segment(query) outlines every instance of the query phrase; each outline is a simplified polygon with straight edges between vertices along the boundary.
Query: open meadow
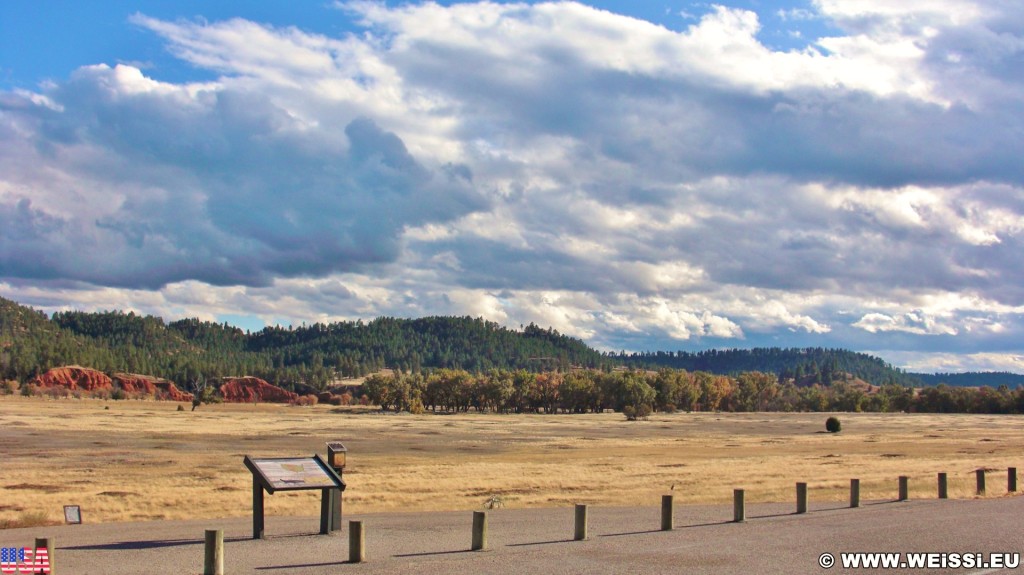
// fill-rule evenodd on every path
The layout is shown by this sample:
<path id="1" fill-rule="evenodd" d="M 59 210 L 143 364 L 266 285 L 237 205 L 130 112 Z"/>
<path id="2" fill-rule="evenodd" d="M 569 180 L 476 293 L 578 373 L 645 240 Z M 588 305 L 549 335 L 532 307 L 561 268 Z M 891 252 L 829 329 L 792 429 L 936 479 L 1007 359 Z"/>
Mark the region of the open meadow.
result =
<path id="1" fill-rule="evenodd" d="M 1024 420 L 1021 416 L 944 414 L 838 414 L 843 426 L 841 434 L 824 433 L 825 413 L 691 413 L 655 414 L 646 421 L 627 422 L 621 414 L 551 415 L 395 415 L 322 405 L 303 407 L 269 404 L 207 404 L 192 412 L 172 402 L 81 400 L 1 397 L 0 406 L 0 525 L 13 526 L 62 522 L 62 505 L 80 505 L 85 523 L 137 520 L 236 517 L 251 515 L 251 475 L 242 464 L 243 456 L 271 457 L 325 455 L 327 441 L 341 440 L 347 448 L 345 513 L 479 509 L 497 497 L 506 508 L 565 506 L 575 503 L 609 506 L 653 505 L 673 487 L 677 504 L 731 502 L 733 488 L 746 488 L 748 502 L 792 501 L 795 481 L 808 481 L 812 501 L 846 501 L 851 477 L 860 478 L 862 499 L 895 499 L 897 475 L 910 476 L 910 498 L 935 498 L 935 473 L 948 472 L 950 498 L 974 497 L 974 470 L 983 467 L 995 470 L 989 480 L 988 498 L 1005 495 L 1007 466 L 1023 468 Z M 319 492 L 280 492 L 265 498 L 267 515 L 317 515 Z"/>

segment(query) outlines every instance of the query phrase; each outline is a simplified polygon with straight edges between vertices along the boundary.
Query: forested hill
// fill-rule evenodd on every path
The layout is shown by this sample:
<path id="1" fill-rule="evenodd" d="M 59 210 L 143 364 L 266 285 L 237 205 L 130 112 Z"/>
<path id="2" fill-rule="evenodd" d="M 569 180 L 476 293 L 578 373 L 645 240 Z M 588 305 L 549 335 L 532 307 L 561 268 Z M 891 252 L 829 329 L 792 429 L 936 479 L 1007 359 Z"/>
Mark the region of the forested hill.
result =
<path id="1" fill-rule="evenodd" d="M 986 386 L 996 388 L 1005 385 L 1012 389 L 1024 385 L 1024 375 L 1006 372 L 967 372 L 963 373 L 911 374 L 925 385 L 932 386 L 943 384 L 956 387 L 965 387 Z"/>
<path id="2" fill-rule="evenodd" d="M 360 321 L 319 324 L 297 328 L 267 328 L 250 336 L 247 348 L 251 351 L 273 354 L 286 361 L 313 364 L 326 363 L 341 370 L 358 371 L 350 368 L 355 363 L 370 363 L 375 369 L 384 366 L 409 371 L 417 371 L 424 367 L 466 369 L 472 371 L 484 371 L 494 368 L 520 368 L 538 371 L 549 369 L 568 369 L 573 366 L 596 368 L 611 363 L 607 358 L 581 341 L 531 324 L 519 331 L 479 318 L 461 317 L 428 317 L 416 319 L 403 319 L 384 317 L 365 323 Z"/>
<path id="3" fill-rule="evenodd" d="M 923 385 L 917 377 L 895 368 L 878 357 L 842 349 L 812 348 L 755 348 L 744 349 L 709 350 L 698 352 L 678 352 L 623 353 L 612 355 L 615 359 L 626 364 L 641 367 L 667 367 L 692 371 L 705 371 L 718 374 L 733 375 L 745 372 L 758 371 L 777 374 L 783 379 L 792 379 L 802 382 L 831 382 L 834 374 L 847 373 L 876 385 L 895 383 L 903 385 Z"/>
<path id="4" fill-rule="evenodd" d="M 269 327 L 251 335 L 231 326 L 191 319 L 166 323 L 160 318 L 121 312 L 59 312 L 48 318 L 45 314 L 0 297 L 0 378 L 24 381 L 53 367 L 76 364 L 109 372 L 121 371 L 154 375 L 185 384 L 201 376 L 252 375 L 280 384 L 303 383 L 317 387 L 339 376 L 361 376 L 386 367 L 410 370 L 450 367 L 478 371 L 500 368 L 539 371 L 577 367 L 599 368 L 611 365 L 611 361 L 579 340 L 531 324 L 520 330 L 511 330 L 492 322 L 466 317 L 432 317 L 417 319 L 380 318 L 369 322 L 342 322 L 289 328 Z"/>
<path id="5" fill-rule="evenodd" d="M 874 384 L 989 386 L 1007 385 L 1012 388 L 1024 382 L 1024 375 L 1001 373 L 926 375 L 906 373 L 873 356 L 841 349 L 807 348 L 765 348 L 631 354 L 602 354 L 578 340 L 532 324 L 516 331 L 495 323 L 470 317 L 431 317 L 416 319 L 379 318 L 369 322 L 342 322 L 296 327 L 269 327 L 252 334 L 227 325 L 189 319 L 166 323 L 161 318 L 117 311 L 95 313 L 59 312 L 52 316 L 0 297 L 0 379 L 26 380 L 53 367 L 78 364 L 110 373 L 119 371 L 159 376 L 185 385 L 201 376 L 253 375 L 290 388 L 299 383 L 318 387 L 340 376 L 362 376 L 386 367 L 409 371 L 433 368 L 458 368 L 480 372 L 492 369 L 524 369 L 535 372 L 581 367 L 603 369 L 620 365 L 657 370 L 664 367 L 729 375 L 760 370 L 802 383 L 828 383 L 844 372 Z"/>

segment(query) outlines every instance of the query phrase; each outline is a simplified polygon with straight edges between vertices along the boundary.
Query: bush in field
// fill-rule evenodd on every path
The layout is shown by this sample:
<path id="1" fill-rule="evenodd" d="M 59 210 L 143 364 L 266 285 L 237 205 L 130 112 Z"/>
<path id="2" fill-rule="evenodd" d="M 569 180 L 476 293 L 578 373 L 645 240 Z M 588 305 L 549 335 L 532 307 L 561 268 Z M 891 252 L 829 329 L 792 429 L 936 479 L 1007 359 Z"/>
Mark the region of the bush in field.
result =
<path id="1" fill-rule="evenodd" d="M 53 399 L 66 398 L 70 395 L 70 391 L 66 387 L 62 386 L 53 386 L 45 389 L 45 395 Z"/>
<path id="2" fill-rule="evenodd" d="M 305 406 L 310 406 L 317 405 L 319 401 L 318 396 L 313 394 L 299 396 L 297 399 L 290 401 L 290 405 Z"/>
<path id="3" fill-rule="evenodd" d="M 5 380 L 0 388 L 0 392 L 4 395 L 12 395 L 19 391 L 20 386 L 19 382 L 15 380 Z"/>
<path id="4" fill-rule="evenodd" d="M 835 417 L 829 417 L 826 421 L 826 430 L 831 433 L 838 433 L 841 429 L 841 423 L 839 419 Z"/>
<path id="5" fill-rule="evenodd" d="M 628 421 L 645 420 L 652 414 L 652 407 L 647 404 L 641 404 L 636 406 L 630 405 L 625 406 L 622 411 Z"/>

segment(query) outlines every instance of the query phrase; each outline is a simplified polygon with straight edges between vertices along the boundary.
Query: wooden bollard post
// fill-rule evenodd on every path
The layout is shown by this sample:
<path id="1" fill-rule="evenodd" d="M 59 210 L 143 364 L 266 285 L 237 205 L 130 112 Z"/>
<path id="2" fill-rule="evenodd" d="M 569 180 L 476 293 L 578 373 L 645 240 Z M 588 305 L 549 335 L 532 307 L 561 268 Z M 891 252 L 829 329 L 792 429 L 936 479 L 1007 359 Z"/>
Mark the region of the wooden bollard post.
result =
<path id="1" fill-rule="evenodd" d="M 948 499 L 948 482 L 947 473 L 941 472 L 943 473 L 938 473 L 938 499 Z"/>
<path id="2" fill-rule="evenodd" d="M 224 575 L 224 543 L 223 530 L 217 529 L 207 529 L 205 532 L 205 544 L 204 575 Z"/>
<path id="3" fill-rule="evenodd" d="M 1014 467 L 1008 467 L 1008 478 L 1007 489 L 1009 493 L 1013 493 L 1017 491 L 1017 469 Z"/>
<path id="4" fill-rule="evenodd" d="M 744 489 L 734 489 L 734 522 L 745 522 Z"/>
<path id="5" fill-rule="evenodd" d="M 807 483 L 803 482 L 798 482 L 796 485 L 796 514 L 803 514 L 807 512 Z"/>
<path id="6" fill-rule="evenodd" d="M 487 549 L 487 516 L 486 512 L 480 511 L 476 511 L 473 515 L 472 543 L 471 550 L 475 551 Z"/>
<path id="7" fill-rule="evenodd" d="M 37 567 L 42 568 L 38 571 L 33 571 L 33 573 L 46 573 L 53 574 L 57 572 L 54 569 L 54 559 L 55 539 L 51 537 L 35 538 L 35 544 L 33 558 L 33 564 Z M 39 550 L 44 548 L 46 557 L 45 561 L 40 557 Z"/>
<path id="8" fill-rule="evenodd" d="M 661 531 L 671 531 L 674 527 L 674 497 L 671 495 L 663 495 L 661 502 Z"/>
<path id="9" fill-rule="evenodd" d="M 575 504 L 575 519 L 574 540 L 581 541 L 588 539 L 588 506 L 585 504 Z"/>
<path id="10" fill-rule="evenodd" d="M 365 547 L 365 536 L 364 527 L 362 521 L 353 521 L 349 522 L 349 563 L 361 563 L 366 560 Z"/>
<path id="11" fill-rule="evenodd" d="M 976 469 L 977 495 L 984 495 L 986 490 L 985 487 L 985 469 Z"/>
<path id="12" fill-rule="evenodd" d="M 860 505 L 860 483 L 859 479 L 850 479 L 850 508 L 858 508 Z"/>
<path id="13" fill-rule="evenodd" d="M 898 501 L 906 501 L 909 497 L 908 480 L 908 476 L 899 476 Z"/>

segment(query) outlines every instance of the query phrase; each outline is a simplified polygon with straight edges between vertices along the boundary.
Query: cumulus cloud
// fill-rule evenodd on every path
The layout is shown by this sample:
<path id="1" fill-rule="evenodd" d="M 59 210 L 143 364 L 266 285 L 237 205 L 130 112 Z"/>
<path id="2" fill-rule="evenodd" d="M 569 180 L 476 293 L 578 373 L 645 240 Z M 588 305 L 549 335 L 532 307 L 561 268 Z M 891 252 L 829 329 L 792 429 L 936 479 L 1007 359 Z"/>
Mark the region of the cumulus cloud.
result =
<path id="1" fill-rule="evenodd" d="M 1019 12 L 1011 3 L 923 0 L 887 5 L 856 0 L 817 0 L 809 6 L 779 8 L 778 20 L 829 23 L 829 33 L 799 50 L 776 51 L 761 43 L 762 23 L 754 12 L 718 5 L 679 31 L 574 3 L 342 3 L 331 15 L 358 21 L 360 33 L 334 37 L 246 21 L 164 21 L 138 13 L 130 23 L 165 40 L 172 54 L 218 77 L 202 83 L 170 83 L 132 66 L 85 65 L 64 82 L 0 95 L 0 282 L 40 302 L 54 292 L 91 306 L 117 292 L 140 307 L 174 314 L 248 314 L 267 322 L 442 313 L 481 315 L 513 326 L 534 321 L 610 349 L 670 349 L 685 345 L 829 345 L 902 352 L 960 345 L 975 352 L 1021 330 L 1024 209 L 1024 39 Z"/>
<path id="2" fill-rule="evenodd" d="M 404 227 L 445 221 L 487 207 L 489 201 L 474 186 L 469 168 L 456 165 L 426 166 L 413 157 L 399 137 L 368 118 L 355 118 L 338 130 L 304 136 L 310 129 L 272 99 L 256 92 L 213 86 L 171 86 L 145 77 L 137 68 L 98 66 L 80 69 L 69 83 L 49 91 L 47 98 L 63 107 L 62 111 L 28 102 L 8 107 L 9 127 L 29 126 L 31 130 L 7 145 L 18 148 L 18 166 L 10 162 L 1 224 L 5 234 L 4 268 L 24 277 L 62 277 L 103 285 L 157 288 L 173 282 L 194 279 L 217 285 L 266 285 L 275 277 L 318 276 L 396 260 Z"/>

